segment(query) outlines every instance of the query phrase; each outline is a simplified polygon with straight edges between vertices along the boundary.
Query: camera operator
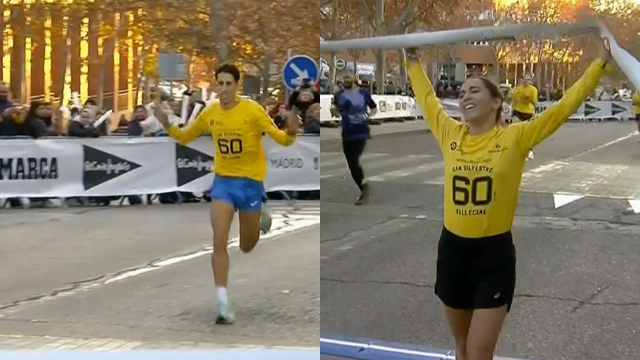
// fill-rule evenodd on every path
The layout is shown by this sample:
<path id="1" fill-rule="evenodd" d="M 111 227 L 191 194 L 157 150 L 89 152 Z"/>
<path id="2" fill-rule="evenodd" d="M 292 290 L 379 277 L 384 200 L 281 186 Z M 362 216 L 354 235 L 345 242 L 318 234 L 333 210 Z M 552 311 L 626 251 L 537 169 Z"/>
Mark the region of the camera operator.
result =
<path id="1" fill-rule="evenodd" d="M 299 86 L 290 96 L 287 104 L 289 109 L 297 109 L 300 117 L 304 119 L 310 106 L 315 103 L 320 103 L 320 99 L 321 95 L 319 91 L 311 79 L 304 79 L 302 85 Z"/>

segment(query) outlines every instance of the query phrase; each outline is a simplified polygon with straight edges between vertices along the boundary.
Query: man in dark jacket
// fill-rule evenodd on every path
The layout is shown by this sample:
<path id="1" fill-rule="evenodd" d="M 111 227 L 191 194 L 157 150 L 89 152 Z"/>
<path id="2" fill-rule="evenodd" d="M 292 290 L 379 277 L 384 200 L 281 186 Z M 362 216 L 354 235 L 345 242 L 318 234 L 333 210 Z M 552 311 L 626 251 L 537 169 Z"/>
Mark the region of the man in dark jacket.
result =
<path id="1" fill-rule="evenodd" d="M 290 96 L 288 100 L 288 108 L 292 109 L 296 108 L 299 112 L 298 115 L 304 118 L 310 106 L 315 103 L 320 103 L 320 93 L 310 79 L 306 79 L 303 84 L 296 89 Z"/>
<path id="2" fill-rule="evenodd" d="M 364 172 L 360 163 L 360 159 L 365 149 L 367 141 L 370 135 L 370 129 L 368 121 L 369 117 L 369 112 L 376 112 L 377 106 L 368 91 L 360 89 L 354 82 L 354 76 L 350 74 L 344 77 L 344 89 L 339 92 L 334 96 L 333 103 L 333 112 L 341 116 L 342 132 L 342 142 L 344 154 L 353 179 L 360 190 L 360 195 L 356 200 L 355 205 L 361 205 L 367 202 L 370 196 L 370 188 L 365 179 Z"/>
<path id="3" fill-rule="evenodd" d="M 8 110 L 14 107 L 14 105 L 10 98 L 9 87 L 5 82 L 0 82 L 0 115 L 3 119 L 0 119 L 0 136 L 14 136 L 18 135 L 18 126 L 12 121 L 11 116 Z"/>

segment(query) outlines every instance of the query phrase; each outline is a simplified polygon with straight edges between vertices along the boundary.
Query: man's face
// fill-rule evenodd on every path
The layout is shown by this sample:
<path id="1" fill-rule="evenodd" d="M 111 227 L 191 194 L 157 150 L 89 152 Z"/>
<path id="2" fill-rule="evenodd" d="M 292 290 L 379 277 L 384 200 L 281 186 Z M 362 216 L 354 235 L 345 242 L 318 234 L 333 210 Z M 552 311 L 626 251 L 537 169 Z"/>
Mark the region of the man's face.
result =
<path id="1" fill-rule="evenodd" d="M 50 105 L 42 105 L 37 109 L 37 113 L 39 117 L 44 118 L 48 118 L 52 117 L 53 113 L 53 107 Z"/>
<path id="2" fill-rule="evenodd" d="M 227 103 L 231 102 L 234 98 L 237 92 L 237 88 L 238 84 L 232 75 L 227 73 L 220 73 L 217 75 L 218 93 L 218 97 L 222 103 Z"/>
<path id="3" fill-rule="evenodd" d="M 343 84 L 346 89 L 348 89 L 352 88 L 354 83 L 354 79 L 352 75 L 348 75 L 343 78 Z"/>
<path id="4" fill-rule="evenodd" d="M 302 102 L 313 102 L 314 98 L 314 96 L 311 88 L 308 88 L 300 90 L 299 96 L 299 100 Z"/>

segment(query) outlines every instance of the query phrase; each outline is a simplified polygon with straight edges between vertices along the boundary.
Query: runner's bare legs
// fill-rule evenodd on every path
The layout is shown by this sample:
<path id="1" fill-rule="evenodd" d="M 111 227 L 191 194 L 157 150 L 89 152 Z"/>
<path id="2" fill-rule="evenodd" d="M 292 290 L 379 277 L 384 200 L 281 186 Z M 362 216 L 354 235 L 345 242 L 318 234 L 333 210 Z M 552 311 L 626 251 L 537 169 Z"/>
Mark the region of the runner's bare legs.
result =
<path id="1" fill-rule="evenodd" d="M 229 237 L 230 229 L 235 213 L 233 205 L 227 202 L 213 200 L 210 213 L 210 219 L 213 230 L 213 252 L 211 256 L 211 262 L 221 314 L 227 315 L 228 300 L 227 287 L 228 283 L 229 263 L 229 258 L 227 248 Z M 233 323 L 233 318 L 231 314 L 225 319 L 225 323 Z"/>

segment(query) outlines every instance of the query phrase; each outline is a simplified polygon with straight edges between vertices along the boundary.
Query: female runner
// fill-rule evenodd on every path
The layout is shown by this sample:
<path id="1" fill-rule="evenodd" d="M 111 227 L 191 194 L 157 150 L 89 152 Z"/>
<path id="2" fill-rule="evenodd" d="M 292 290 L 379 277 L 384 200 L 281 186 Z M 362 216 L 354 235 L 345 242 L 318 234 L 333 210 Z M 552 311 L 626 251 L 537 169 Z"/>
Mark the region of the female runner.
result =
<path id="1" fill-rule="evenodd" d="M 517 123 L 505 127 L 501 125 L 502 96 L 498 87 L 486 78 L 475 78 L 467 80 L 462 87 L 459 102 L 465 122 L 457 122 L 450 118 L 443 109 L 420 63 L 415 49 L 407 50 L 408 73 L 418 102 L 432 131 L 443 152 L 445 165 L 444 226 L 439 240 L 435 292 L 445 306 L 445 313 L 455 340 L 457 360 L 493 360 L 495 348 L 505 318 L 511 307 L 516 283 L 516 256 L 511 230 L 514 218 L 522 172 L 529 150 L 556 131 L 574 112 L 594 89 L 609 66 L 610 53 L 607 39 L 598 38 L 599 58 L 593 62 L 582 77 L 566 93 L 561 100 L 538 116 L 534 121 Z"/>

